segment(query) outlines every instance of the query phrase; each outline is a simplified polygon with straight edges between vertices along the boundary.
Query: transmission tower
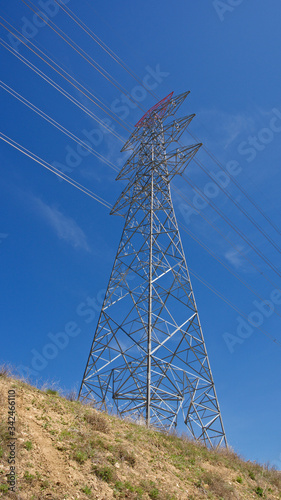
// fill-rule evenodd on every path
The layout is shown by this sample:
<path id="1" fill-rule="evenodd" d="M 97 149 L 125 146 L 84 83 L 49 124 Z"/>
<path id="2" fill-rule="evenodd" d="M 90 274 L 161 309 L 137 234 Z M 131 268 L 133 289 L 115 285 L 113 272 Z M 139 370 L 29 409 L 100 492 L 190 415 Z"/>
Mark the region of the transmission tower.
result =
<path id="1" fill-rule="evenodd" d="M 94 337 L 79 393 L 79 400 L 94 400 L 101 409 L 112 409 L 121 416 L 127 416 L 157 428 L 169 430 L 183 420 L 191 436 L 212 447 L 227 444 L 214 384 L 182 244 L 171 198 L 170 181 L 177 173 L 181 175 L 202 144 L 180 147 L 177 142 L 195 115 L 170 120 L 190 92 L 174 97 L 172 92 L 147 112 L 137 124 L 135 130 L 122 149 L 133 151 L 116 178 L 127 180 L 127 185 L 110 213 L 121 215 L 125 218 L 125 223 Z"/>

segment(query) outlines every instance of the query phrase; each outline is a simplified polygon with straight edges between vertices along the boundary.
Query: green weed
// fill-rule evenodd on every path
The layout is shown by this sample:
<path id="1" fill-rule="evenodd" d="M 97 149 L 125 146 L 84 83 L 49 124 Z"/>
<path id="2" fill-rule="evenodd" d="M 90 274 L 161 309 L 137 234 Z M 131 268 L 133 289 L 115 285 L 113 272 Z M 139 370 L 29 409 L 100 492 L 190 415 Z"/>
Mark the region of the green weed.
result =
<path id="1" fill-rule="evenodd" d="M 79 450 L 75 452 L 74 457 L 77 462 L 81 464 L 85 462 L 86 461 L 88 457 L 87 453 L 84 452 L 80 450 Z"/>
<path id="2" fill-rule="evenodd" d="M 149 497 L 153 500 L 157 500 L 159 497 L 160 493 L 158 489 L 157 488 L 153 488 L 153 489 L 149 491 Z"/>
<path id="3" fill-rule="evenodd" d="M 83 492 L 88 495 L 92 494 L 91 493 L 91 489 L 86 485 L 85 486 L 82 490 L 82 492 Z"/>
<path id="4" fill-rule="evenodd" d="M 25 471 L 24 474 L 24 479 L 26 479 L 28 481 L 32 482 L 33 480 L 34 478 L 35 480 L 35 476 L 27 471 Z"/>
<path id="5" fill-rule="evenodd" d="M 27 441 L 24 443 L 24 447 L 29 451 L 33 448 L 33 445 L 31 441 Z"/>
<path id="6" fill-rule="evenodd" d="M 45 390 L 46 394 L 53 395 L 58 395 L 58 391 L 54 390 L 50 388 L 49 388 Z"/>

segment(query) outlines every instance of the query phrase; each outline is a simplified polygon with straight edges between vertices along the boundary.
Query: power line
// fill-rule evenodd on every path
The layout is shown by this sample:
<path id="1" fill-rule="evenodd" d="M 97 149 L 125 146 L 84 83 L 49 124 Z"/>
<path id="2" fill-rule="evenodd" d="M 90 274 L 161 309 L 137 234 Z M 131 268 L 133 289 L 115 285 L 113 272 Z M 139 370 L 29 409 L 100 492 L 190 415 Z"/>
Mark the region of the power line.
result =
<path id="1" fill-rule="evenodd" d="M 94 104 L 101 108 L 102 109 L 96 102 L 70 80 L 61 73 L 49 63 L 41 56 L 34 50 L 26 44 L 21 40 L 22 43 L 32 52 L 55 71 L 57 73 L 61 76 L 69 83 L 73 86 L 87 98 Z M 116 132 L 105 123 L 99 117 L 93 113 L 92 114 L 94 118 L 100 125 L 111 133 L 122 142 L 124 142 L 124 139 Z M 4 27 L 7 31 L 20 40 L 20 38 L 0 22 L 0 25 Z M 120 123 L 119 124 L 128 131 L 130 131 L 130 129 L 129 129 Z M 110 115 L 115 121 L 119 122 L 119 120 L 114 117 Z M 103 111 L 109 114 L 108 112 L 103 109 Z M 36 49 L 39 50 L 41 49 Z"/>
<path id="2" fill-rule="evenodd" d="M 219 188 L 228 198 L 238 209 L 254 226 L 270 243 L 281 255 L 281 250 L 279 246 L 273 241 L 261 227 L 247 212 L 230 194 L 230 193 L 217 182 L 215 178 L 212 177 L 202 163 L 198 159 L 194 158 L 194 161 L 205 173 Z"/>
<path id="3" fill-rule="evenodd" d="M 252 243 L 249 240 L 237 227 L 234 223 L 232 223 L 228 217 L 221 212 L 221 210 L 216 207 L 204 194 L 200 192 L 199 188 L 193 183 L 193 184 L 185 177 L 187 176 L 182 175 L 182 179 L 191 187 L 210 204 L 210 205 L 223 219 L 254 251 L 280 278 L 281 274 L 273 263 Z"/>
<path id="4" fill-rule="evenodd" d="M 248 321 L 248 320 L 247 316 L 232 303 L 221 294 L 212 286 L 205 280 L 198 275 L 198 274 L 193 271 L 190 270 L 190 273 L 199 281 L 206 287 L 209 289 L 222 300 L 226 303 L 233 309 L 241 316 Z M 259 326 L 255 327 L 259 330 L 271 340 L 280 347 L 281 347 L 281 342 L 279 341 L 274 337 Z"/>
<path id="5" fill-rule="evenodd" d="M 238 253 L 263 277 L 272 285 L 278 288 L 279 286 L 270 279 L 266 275 L 252 260 L 248 258 L 246 254 L 235 245 L 230 239 L 225 236 L 221 230 L 206 217 L 201 213 L 197 210 L 196 210 L 199 216 L 205 220 L 216 232 L 222 236 L 224 240 L 232 246 L 235 250 Z M 179 223 L 188 234 L 200 245 L 207 251 L 217 260 L 241 281 L 241 278 L 235 273 L 224 263 L 220 260 L 218 258 L 213 252 L 198 239 L 188 230 L 186 225 Z M 173 188 L 180 197 L 185 200 L 186 203 L 191 207 L 192 207 L 191 203 L 188 200 L 174 185 Z M 256 292 L 255 293 L 252 289 L 250 290 L 258 296 Z M 246 281 L 244 285 L 246 286 Z M 261 296 L 258 297 L 262 298 Z"/>
<path id="6" fill-rule="evenodd" d="M 16 50 L 12 48 L 0 37 L 0 44 L 22 62 L 54 88 L 58 91 L 79 108 L 94 120 L 99 122 L 99 120 L 93 112 L 91 111 L 68 92 L 62 88 L 62 87 L 49 77 L 36 66 L 23 56 L 15 51 Z M 122 142 L 124 142 L 124 139 L 120 137 L 116 137 Z M 104 123 L 101 122 L 102 127 L 104 127 Z"/>
<path id="7" fill-rule="evenodd" d="M 280 230 L 273 222 L 264 212 L 259 206 L 245 190 L 237 180 L 232 176 L 231 179 L 232 181 L 256 209 L 267 221 L 275 230 L 279 235 L 281 235 L 281 231 Z M 203 145 L 203 149 L 212 160 L 225 172 L 228 177 L 230 177 L 226 169 L 223 165 L 207 147 Z M 189 135 L 195 140 L 198 141 L 200 140 L 193 134 L 188 130 Z"/>
<path id="8" fill-rule="evenodd" d="M 22 96 L 9 86 L 0 80 L 0 87 L 2 88 L 11 95 L 21 102 L 26 106 L 52 125 L 73 140 L 78 144 L 83 147 L 102 162 L 107 164 L 111 168 L 117 172 L 120 170 L 111 162 L 105 157 L 96 151 L 86 143 L 78 138 L 78 137 L 71 132 L 60 124 L 29 101 Z"/>
<path id="9" fill-rule="evenodd" d="M 60 28 L 52 21 L 47 22 L 37 11 L 33 3 L 29 0 L 29 3 L 35 8 L 33 8 L 24 0 L 20 0 L 40 18 L 59 36 L 80 55 L 84 59 L 106 79 L 128 98 L 132 102 L 142 109 L 138 102 L 133 99 L 126 89 L 115 80 L 116 79 L 100 65 L 85 51 L 75 42 Z M 71 39 L 71 42 L 67 41 Z"/>
<path id="10" fill-rule="evenodd" d="M 75 78 L 59 64 L 52 58 L 46 54 L 47 49 L 45 47 L 45 52 L 42 50 L 30 40 L 19 32 L 15 27 L 4 18 L 1 15 L 0 17 L 9 27 L 15 31 L 18 35 L 10 31 L 7 27 L 0 23 L 0 24 L 16 38 L 21 41 L 21 43 L 38 57 L 46 64 L 48 65 L 61 76 L 70 83 L 80 92 L 98 107 L 129 132 L 131 130 L 126 126 L 128 125 L 124 120 L 120 118 L 103 102 L 90 90 L 87 88 L 79 81 Z M 28 46 L 31 45 L 58 68 L 61 70 L 57 70 L 49 63 L 42 57 Z M 67 75 L 67 76 L 75 82 L 90 95 L 93 99 L 83 92 L 67 78 L 63 76 L 60 71 Z M 128 124 L 132 127 L 133 127 L 133 124 Z M 26 43 L 21 40 L 24 39 Z"/>
<path id="11" fill-rule="evenodd" d="M 30 158 L 42 166 L 67 182 L 85 194 L 106 207 L 106 208 L 111 209 L 112 207 L 108 202 L 95 193 L 73 179 L 60 171 L 53 166 L 18 143 L 0 131 L 0 139 L 7 143 L 11 146 Z"/>
<path id="12" fill-rule="evenodd" d="M 157 96 L 143 85 L 143 83 L 138 76 L 119 56 L 107 45 L 81 20 L 69 7 L 61 5 L 57 0 L 54 0 L 57 5 L 86 33 L 90 36 L 92 40 L 96 43 L 116 62 L 146 90 L 151 96 L 157 99 Z"/>
<path id="13" fill-rule="evenodd" d="M 210 250 L 208 246 L 204 245 L 199 239 L 181 223 L 179 223 L 179 227 L 180 225 L 184 231 L 198 244 L 207 252 L 218 262 L 224 267 L 249 290 L 257 297 L 263 301 L 265 301 L 264 297 L 263 297 L 256 292 L 248 283 L 243 280 L 233 271 Z M 281 315 L 278 311 L 274 311 L 274 313 L 281 317 Z M 278 286 L 274 283 L 272 284 L 278 288 Z"/>

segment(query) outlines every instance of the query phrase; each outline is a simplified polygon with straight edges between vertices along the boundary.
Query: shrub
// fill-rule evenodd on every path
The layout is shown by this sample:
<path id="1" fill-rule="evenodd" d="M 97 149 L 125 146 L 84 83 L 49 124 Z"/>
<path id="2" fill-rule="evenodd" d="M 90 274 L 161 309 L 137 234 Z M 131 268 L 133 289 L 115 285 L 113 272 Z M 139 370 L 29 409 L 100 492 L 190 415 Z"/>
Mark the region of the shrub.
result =
<path id="1" fill-rule="evenodd" d="M 119 460 L 124 461 L 129 465 L 132 467 L 134 467 L 136 463 L 136 460 L 135 455 L 128 451 L 127 450 L 127 449 L 121 446 L 118 446 L 116 449 L 117 455 Z"/>
<path id="2" fill-rule="evenodd" d="M 243 481 L 242 477 L 240 476 L 239 475 L 236 479 L 237 482 L 241 484 Z"/>
<path id="3" fill-rule="evenodd" d="M 93 470 L 94 474 L 99 478 L 108 483 L 110 483 L 116 481 L 117 477 L 116 472 L 113 468 L 106 466 L 101 467 L 95 466 L 94 465 Z"/>
<path id="4" fill-rule="evenodd" d="M 202 482 L 207 484 L 209 486 L 209 490 L 215 495 L 220 498 L 221 497 L 225 499 L 230 498 L 230 496 L 231 492 L 232 494 L 233 488 L 226 483 L 220 476 L 210 472 L 208 472 L 203 474 L 202 478 Z"/>

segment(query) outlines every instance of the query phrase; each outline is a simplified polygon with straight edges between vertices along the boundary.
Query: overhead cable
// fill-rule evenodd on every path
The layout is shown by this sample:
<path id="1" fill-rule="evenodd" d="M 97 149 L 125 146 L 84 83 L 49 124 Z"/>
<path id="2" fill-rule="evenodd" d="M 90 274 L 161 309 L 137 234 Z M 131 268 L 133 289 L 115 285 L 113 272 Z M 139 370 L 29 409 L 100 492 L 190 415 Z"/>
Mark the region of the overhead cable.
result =
<path id="1" fill-rule="evenodd" d="M 112 75 L 108 72 L 88 54 L 61 29 L 55 23 L 49 19 L 49 22 L 44 18 L 38 12 L 35 5 L 29 0 L 21 0 L 27 7 L 35 13 L 38 17 L 42 19 L 45 24 L 47 25 L 61 38 L 70 46 L 85 60 L 106 79 L 113 85 L 122 93 L 134 104 L 141 109 L 142 109 L 138 102 L 134 99 L 124 87 L 118 83 Z M 33 7 L 30 6 L 33 5 Z"/>
<path id="2" fill-rule="evenodd" d="M 49 63 L 43 59 L 43 57 L 36 53 L 36 51 L 22 41 L 23 44 L 31 51 L 42 60 L 67 81 L 92 102 L 97 106 L 96 102 L 83 91 L 61 73 L 57 70 Z M 107 130 L 111 133 L 122 142 L 124 142 L 124 138 L 123 138 L 103 121 L 96 115 L 92 112 L 91 113 L 94 118 L 103 128 Z M 17 38 L 20 39 L 18 36 L 0 22 L 0 25 L 4 27 L 7 31 Z M 131 130 L 121 124 L 127 131 Z M 114 120 L 115 118 L 111 116 Z M 38 68 L 34 65 L 37 69 L 39 69 Z M 48 76 L 49 80 L 51 80 Z"/>
<path id="3" fill-rule="evenodd" d="M 193 158 L 193 160 L 205 173 L 212 181 L 216 185 L 219 187 L 219 188 L 227 197 L 238 209 L 254 226 L 273 247 L 281 254 L 281 249 L 272 239 L 252 217 L 247 212 L 240 203 L 238 203 L 226 189 L 220 185 L 214 177 L 209 174 L 208 170 L 204 166 L 201 161 L 196 158 Z"/>
<path id="4" fill-rule="evenodd" d="M 18 143 L 0 131 L 0 139 L 2 140 L 25 155 L 45 168 L 70 184 L 85 194 L 106 207 L 106 208 L 111 209 L 112 207 L 109 202 L 108 202 L 95 193 L 73 179 L 65 174 L 64 174 L 58 169 L 53 166 Z"/>
<path id="5" fill-rule="evenodd" d="M 235 224 L 231 222 L 229 218 L 209 200 L 204 194 L 200 192 L 200 190 L 195 183 L 190 182 L 185 175 L 182 175 L 182 179 L 210 204 L 211 208 L 218 213 L 229 226 L 243 239 L 266 264 L 281 278 L 281 274 L 274 264 L 255 246 L 241 230 L 239 230 Z"/>
<path id="6" fill-rule="evenodd" d="M 9 86 L 0 80 L 0 87 L 2 88 L 33 111 L 59 130 L 63 133 L 69 137 L 96 157 L 101 161 L 117 172 L 120 170 L 110 161 L 105 157 L 96 151 L 90 146 L 85 142 L 81 140 L 74 134 L 64 127 L 59 123 L 29 101 L 22 96 Z"/>
<path id="7" fill-rule="evenodd" d="M 223 232 L 204 215 L 198 210 L 196 210 L 197 214 L 207 222 L 207 224 L 211 226 L 226 242 L 230 244 L 233 249 L 244 259 L 264 278 L 272 285 L 278 288 L 279 286 L 266 275 L 242 250 L 227 237 L 225 236 Z M 218 257 L 207 247 L 197 238 L 188 230 L 186 224 L 179 223 L 184 229 L 197 243 L 205 248 L 217 261 Z M 187 198 L 183 195 L 181 191 L 179 190 L 173 185 L 173 189 L 191 208 L 192 205 Z M 228 272 L 233 272 L 226 264 L 219 260 L 220 263 L 230 271 Z M 237 275 L 238 280 L 242 279 Z M 258 294 L 252 290 L 256 295 Z"/>
<path id="8" fill-rule="evenodd" d="M 58 2 L 58 0 L 54 0 L 57 5 L 86 33 L 90 36 L 92 40 L 96 43 L 114 60 L 131 76 L 153 97 L 157 100 L 157 96 L 149 89 L 145 87 L 143 83 L 138 76 L 119 56 L 107 45 L 94 33 L 94 31 L 87 26 L 69 7 Z"/>
<path id="9" fill-rule="evenodd" d="M 46 54 L 47 49 L 45 47 L 45 52 L 29 39 L 25 36 L 20 33 L 15 27 L 4 18 L 1 15 L 0 17 L 14 32 L 1 23 L 0 24 L 13 36 L 23 43 L 24 46 L 30 50 L 45 63 L 48 65 L 61 76 L 69 83 L 70 83 L 94 104 L 103 111 L 124 128 L 130 132 L 130 128 L 128 128 L 128 124 L 124 120 L 120 118 L 99 98 L 90 90 L 72 75 L 62 67 L 62 65 L 57 63 L 53 58 Z M 52 64 L 48 63 L 43 57 L 36 53 L 36 51 L 40 52 L 43 56 L 49 60 Z M 56 70 L 52 65 L 53 63 L 60 71 Z M 72 84 L 72 83 L 69 79 L 73 80 L 77 85 Z M 60 72 L 62 72 L 69 78 L 67 78 Z M 92 99 L 85 93 L 86 91 L 91 97 Z M 30 46 L 34 47 L 35 50 L 32 50 Z M 133 127 L 133 124 L 129 124 L 130 127 Z M 82 88 L 85 92 L 82 92 L 80 88 Z"/>
<path id="10" fill-rule="evenodd" d="M 232 176 L 231 175 L 231 180 L 256 209 L 267 221 L 275 230 L 280 236 L 281 234 L 281 230 L 274 223 L 268 215 L 266 214 L 246 191 L 236 179 Z M 202 147 L 203 149 L 207 154 L 225 173 L 229 178 L 229 176 L 227 170 L 224 166 L 216 157 L 210 150 L 210 149 L 203 145 Z M 197 141 L 199 141 L 199 139 L 192 133 L 189 130 L 187 131 L 191 137 Z"/>
<path id="11" fill-rule="evenodd" d="M 212 286 L 205 280 L 198 275 L 197 273 L 190 269 L 190 273 L 199 281 L 206 287 L 210 290 L 233 309 L 241 316 L 247 321 L 249 321 L 248 320 L 247 316 L 232 303 L 221 294 Z M 281 342 L 278 340 L 272 335 L 259 326 L 254 327 L 262 332 L 265 335 L 272 341 L 280 347 L 281 347 Z"/>
<path id="12" fill-rule="evenodd" d="M 79 102 L 79 101 L 43 72 L 35 65 L 26 58 L 20 54 L 16 52 L 16 50 L 10 47 L 8 43 L 6 42 L 0 37 L 0 44 L 10 52 L 33 71 L 58 91 L 79 108 L 94 120 L 99 123 L 99 120 L 96 115 L 85 106 Z M 119 140 L 123 143 L 124 139 L 120 136 L 114 133 Z M 101 121 L 101 126 L 105 128 L 105 124 Z"/>

